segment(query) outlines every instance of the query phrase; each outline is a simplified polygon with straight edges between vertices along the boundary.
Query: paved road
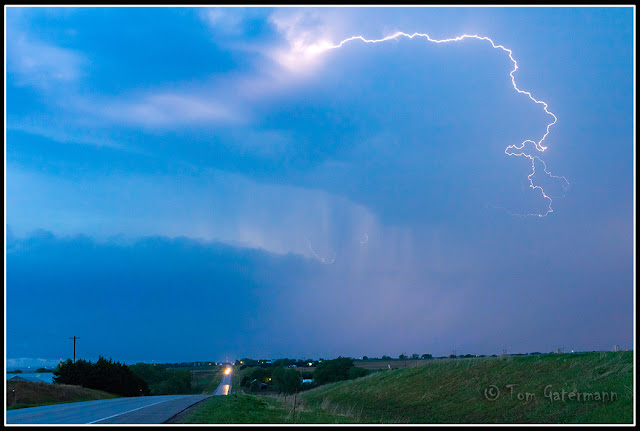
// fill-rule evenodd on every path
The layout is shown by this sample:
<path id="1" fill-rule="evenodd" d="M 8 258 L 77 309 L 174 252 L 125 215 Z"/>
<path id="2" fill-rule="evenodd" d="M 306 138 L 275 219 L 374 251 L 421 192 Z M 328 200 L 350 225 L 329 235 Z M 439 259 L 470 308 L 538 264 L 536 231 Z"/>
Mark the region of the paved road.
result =
<path id="1" fill-rule="evenodd" d="M 230 394 L 232 377 L 230 373 L 229 375 L 224 375 L 220 384 L 215 391 L 213 395 L 226 395 Z"/>
<path id="2" fill-rule="evenodd" d="M 213 394 L 201 395 L 170 395 L 120 398 L 73 403 L 18 409 L 6 411 L 6 424 L 161 424 L 187 408 L 214 395 L 226 395 L 230 392 L 231 384 L 231 375 L 224 375 L 222 381 Z"/>

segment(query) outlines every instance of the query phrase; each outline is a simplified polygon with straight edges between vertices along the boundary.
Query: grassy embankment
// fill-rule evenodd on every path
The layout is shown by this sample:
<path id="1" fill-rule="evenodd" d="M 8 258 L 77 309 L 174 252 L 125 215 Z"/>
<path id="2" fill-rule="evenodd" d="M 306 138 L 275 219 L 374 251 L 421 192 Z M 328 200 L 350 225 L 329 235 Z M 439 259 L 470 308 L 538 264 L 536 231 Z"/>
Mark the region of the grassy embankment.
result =
<path id="1" fill-rule="evenodd" d="M 420 366 L 378 372 L 359 379 L 329 384 L 298 394 L 297 415 L 293 418 L 291 396 L 285 402 L 281 399 L 239 393 L 235 396 L 213 398 L 199 406 L 182 423 L 633 423 L 633 352 L 597 352 L 575 354 L 552 354 L 535 356 L 432 360 Z"/>
<path id="2" fill-rule="evenodd" d="M 96 390 L 70 385 L 62 385 L 39 382 L 33 382 L 7 381 L 6 406 L 7 410 L 21 408 L 75 402 L 114 398 L 118 398 L 119 396 Z"/>
<path id="3" fill-rule="evenodd" d="M 330 384 L 306 392 L 300 397 L 307 408 L 319 407 L 330 411 L 345 412 L 372 423 L 631 423 L 633 419 L 633 352 L 596 352 L 573 354 L 553 354 L 534 356 L 435 360 L 423 366 L 381 372 L 353 381 Z"/>
<path id="4" fill-rule="evenodd" d="M 339 415 L 320 409 L 306 410 L 302 411 L 298 407 L 294 417 L 291 405 L 277 398 L 265 396 L 236 393 L 231 395 L 213 397 L 203 402 L 180 422 L 184 424 L 272 424 L 305 423 L 327 424 L 336 423 L 357 423 L 358 419 Z"/>

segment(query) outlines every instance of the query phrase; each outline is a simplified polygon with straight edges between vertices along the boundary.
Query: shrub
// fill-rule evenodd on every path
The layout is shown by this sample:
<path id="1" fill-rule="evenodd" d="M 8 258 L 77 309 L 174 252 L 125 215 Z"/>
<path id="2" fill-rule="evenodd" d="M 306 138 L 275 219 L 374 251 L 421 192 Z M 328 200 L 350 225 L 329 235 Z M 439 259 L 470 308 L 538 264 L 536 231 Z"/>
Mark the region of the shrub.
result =
<path id="1" fill-rule="evenodd" d="M 296 390 L 300 388 L 301 383 L 301 379 L 300 372 L 295 369 L 286 369 L 278 367 L 273 370 L 272 375 L 273 382 L 277 391 L 280 393 L 289 394 L 293 394 Z"/>
<path id="2" fill-rule="evenodd" d="M 184 394 L 190 392 L 191 386 L 191 372 L 188 370 L 174 370 L 168 369 L 162 366 L 139 363 L 129 367 L 133 373 L 145 381 L 150 389 L 150 393 L 154 395 L 179 394 Z"/>
<path id="3" fill-rule="evenodd" d="M 318 364 L 314 371 L 313 378 L 318 384 L 324 384 L 326 383 L 349 379 L 349 371 L 353 366 L 353 360 L 349 358 L 339 357 L 335 359 L 322 362 Z"/>
<path id="4" fill-rule="evenodd" d="M 355 379 L 357 378 L 366 376 L 368 373 L 367 369 L 354 366 L 350 368 L 348 373 L 349 379 Z"/>

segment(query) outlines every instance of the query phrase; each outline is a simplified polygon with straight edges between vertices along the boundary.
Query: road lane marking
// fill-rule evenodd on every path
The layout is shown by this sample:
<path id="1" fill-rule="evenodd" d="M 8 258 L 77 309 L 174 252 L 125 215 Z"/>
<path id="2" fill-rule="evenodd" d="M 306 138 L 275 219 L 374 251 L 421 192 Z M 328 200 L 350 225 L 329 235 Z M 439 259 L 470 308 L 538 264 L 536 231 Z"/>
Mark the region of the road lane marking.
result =
<path id="1" fill-rule="evenodd" d="M 171 401 L 180 398 L 171 398 L 173 399 L 164 400 L 151 404 L 147 405 L 127 411 L 112 415 L 95 421 L 89 422 L 88 423 L 88 424 L 92 424 L 105 420 L 118 416 L 126 414 L 135 411 L 155 405 L 165 402 Z"/>

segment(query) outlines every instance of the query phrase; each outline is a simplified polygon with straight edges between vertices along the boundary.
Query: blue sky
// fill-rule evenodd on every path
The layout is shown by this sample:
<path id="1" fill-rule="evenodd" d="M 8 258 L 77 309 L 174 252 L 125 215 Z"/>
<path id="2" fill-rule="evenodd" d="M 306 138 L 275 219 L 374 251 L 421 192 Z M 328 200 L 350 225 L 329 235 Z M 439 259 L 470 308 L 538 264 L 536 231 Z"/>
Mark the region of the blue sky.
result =
<path id="1" fill-rule="evenodd" d="M 634 110 L 633 7 L 517 8 L 349 8 L 345 7 L 227 8 L 30 8 L 10 7 L 6 10 L 6 191 L 6 357 L 9 365 L 50 364 L 72 355 L 71 335 L 79 336 L 78 355 L 92 360 L 102 355 L 129 362 L 212 360 L 241 357 L 317 357 L 474 353 L 612 349 L 614 343 L 632 349 L 634 330 Z M 442 41 L 466 34 L 487 37 L 510 52 L 519 69 L 510 77 L 514 64 L 505 51 L 478 37 L 442 43 L 402 36 L 374 44 L 355 39 L 329 50 L 353 35 L 376 41 L 400 31 Z M 514 145 L 533 158 L 517 156 L 504 152 Z"/>

